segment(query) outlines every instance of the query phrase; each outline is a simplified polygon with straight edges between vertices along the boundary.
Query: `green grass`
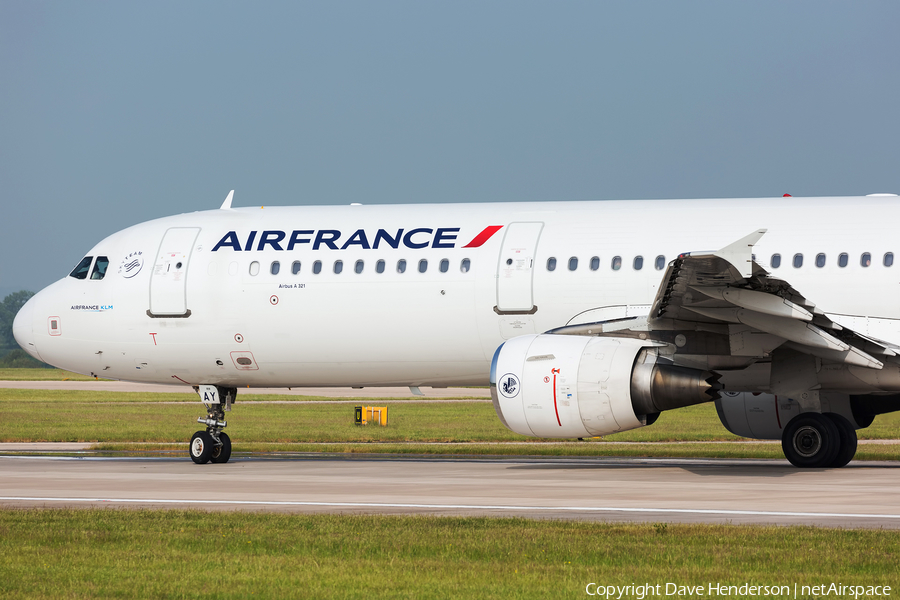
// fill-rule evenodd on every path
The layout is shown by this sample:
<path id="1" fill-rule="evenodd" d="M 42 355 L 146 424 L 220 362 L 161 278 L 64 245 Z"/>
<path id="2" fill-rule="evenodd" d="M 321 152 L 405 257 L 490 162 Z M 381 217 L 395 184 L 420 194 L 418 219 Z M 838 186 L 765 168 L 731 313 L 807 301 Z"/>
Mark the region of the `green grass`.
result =
<path id="1" fill-rule="evenodd" d="M 587 582 L 626 586 L 634 583 L 707 585 L 710 581 L 724 584 L 815 585 L 824 582 L 896 586 L 900 533 L 892 531 L 846 530 L 800 527 L 787 528 L 719 525 L 625 524 L 485 518 L 305 515 L 97 509 L 93 510 L 0 510 L 0 598 L 116 598 L 583 598 Z"/>
<path id="2" fill-rule="evenodd" d="M 509 431 L 501 424 L 489 402 L 399 402 L 392 405 L 390 399 L 352 399 L 342 403 L 316 404 L 308 401 L 324 398 L 241 394 L 231 413 L 226 413 L 230 431 L 241 432 L 236 437 L 257 442 L 384 442 L 393 441 L 462 442 L 517 441 L 534 440 Z M 183 441 L 184 432 L 205 411 L 193 393 L 151 393 L 2 389 L 0 393 L 0 441 L 121 441 L 166 442 Z M 711 403 L 663 413 L 655 425 L 604 437 L 605 441 L 675 442 L 684 441 L 741 441 L 722 426 Z M 872 427 L 858 431 L 862 439 L 900 439 L 900 416 L 900 412 L 877 417 Z M 353 407 L 357 404 L 389 407 L 389 428 L 372 425 L 361 427 L 353 424 Z"/>
<path id="3" fill-rule="evenodd" d="M 391 404 L 390 399 L 359 399 L 337 404 L 319 404 L 290 396 L 241 395 L 232 412 L 226 414 L 235 452 L 325 452 L 354 453 L 453 454 L 716 457 L 782 458 L 779 444 L 760 444 L 729 434 L 720 423 L 713 405 L 697 406 L 663 413 L 658 422 L 649 427 L 582 442 L 542 440 L 517 435 L 502 426 L 489 402 L 406 402 Z M 192 393 L 169 394 L 0 389 L 0 442 L 95 442 L 100 450 L 141 452 L 179 449 L 198 427 L 195 419 L 205 411 Z M 353 425 L 353 408 L 356 403 L 389 406 L 389 427 Z M 900 439 L 900 413 L 879 416 L 872 426 L 859 432 L 862 439 Z M 897 459 L 900 455 L 900 445 L 860 445 L 858 459 Z M 604 442 L 654 442 L 640 445 L 609 444 Z M 525 444 L 503 444 L 510 442 L 529 442 Z"/>
<path id="4" fill-rule="evenodd" d="M 66 380 L 83 381 L 93 381 L 95 378 L 55 368 L 0 368 L 0 380 L 13 381 L 62 381 Z"/>
<path id="5" fill-rule="evenodd" d="M 283 404 L 239 403 L 226 415 L 233 438 L 257 442 L 280 442 L 461 441 L 488 441 L 525 439 L 503 428 L 489 403 L 402 403 L 391 406 L 379 399 L 378 405 L 389 405 L 390 426 L 385 428 L 372 425 L 361 427 L 353 424 L 354 404 L 312 404 L 300 401 Z M 126 402 L 114 401 L 130 394 L 25 390 L 0 390 L 0 441 L 63 441 L 164 442 L 184 441 L 197 428 L 196 417 L 206 415 L 202 405 L 196 400 L 163 405 L 159 400 L 170 394 L 140 394 Z M 100 397 L 113 402 L 96 401 Z"/>

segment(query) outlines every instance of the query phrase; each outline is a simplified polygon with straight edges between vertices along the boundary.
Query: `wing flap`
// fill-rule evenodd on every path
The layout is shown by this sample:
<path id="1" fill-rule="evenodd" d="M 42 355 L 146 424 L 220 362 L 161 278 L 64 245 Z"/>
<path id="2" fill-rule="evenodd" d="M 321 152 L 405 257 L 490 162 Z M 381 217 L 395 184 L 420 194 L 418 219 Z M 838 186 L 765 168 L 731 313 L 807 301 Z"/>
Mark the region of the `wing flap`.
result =
<path id="1" fill-rule="evenodd" d="M 880 370 L 885 365 L 874 356 L 890 359 L 899 357 L 900 349 L 862 335 L 839 325 L 786 281 L 773 277 L 755 261 L 751 250 L 767 230 L 760 229 L 717 252 L 687 253 L 680 255 L 669 264 L 651 310 L 646 327 L 651 331 L 668 331 L 685 328 L 684 335 L 689 336 L 700 327 L 710 328 L 720 325 L 738 329 L 742 334 L 731 337 L 731 356 L 746 356 L 756 348 L 760 359 L 768 358 L 774 347 L 784 344 L 793 350 L 833 362 Z M 757 343 L 747 343 L 756 333 Z"/>

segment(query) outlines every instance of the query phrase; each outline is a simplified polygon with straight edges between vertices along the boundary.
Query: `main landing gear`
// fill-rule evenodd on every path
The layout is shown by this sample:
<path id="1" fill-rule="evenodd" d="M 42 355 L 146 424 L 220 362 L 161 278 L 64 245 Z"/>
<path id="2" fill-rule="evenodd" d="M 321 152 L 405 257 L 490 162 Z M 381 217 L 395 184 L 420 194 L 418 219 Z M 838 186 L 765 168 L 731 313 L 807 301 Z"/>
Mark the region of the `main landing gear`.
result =
<path id="1" fill-rule="evenodd" d="M 855 429 L 845 417 L 835 413 L 823 413 L 807 412 L 794 417 L 783 430 L 782 445 L 785 456 L 794 466 L 802 468 L 838 468 L 850 463 L 857 449 L 857 435 Z"/>
<path id="2" fill-rule="evenodd" d="M 196 389 L 207 410 L 207 418 L 198 418 L 198 423 L 207 425 L 206 430 L 196 431 L 190 440 L 189 451 L 192 460 L 197 464 L 216 463 L 226 463 L 230 459 L 232 448 L 230 438 L 223 430 L 227 425 L 224 413 L 231 410 L 231 404 L 235 401 L 237 388 L 226 388 L 214 386 L 200 386 Z"/>

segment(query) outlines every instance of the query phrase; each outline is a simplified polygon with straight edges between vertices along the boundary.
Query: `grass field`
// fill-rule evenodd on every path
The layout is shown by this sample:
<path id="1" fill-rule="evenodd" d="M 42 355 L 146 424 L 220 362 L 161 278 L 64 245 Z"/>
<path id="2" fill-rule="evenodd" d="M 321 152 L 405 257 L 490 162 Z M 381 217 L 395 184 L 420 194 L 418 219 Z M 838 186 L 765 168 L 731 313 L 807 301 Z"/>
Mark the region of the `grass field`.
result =
<path id="1" fill-rule="evenodd" d="M 235 452 L 324 452 L 454 454 L 716 457 L 782 458 L 779 444 L 761 444 L 732 435 L 720 423 L 712 404 L 665 412 L 653 426 L 582 442 L 537 440 L 512 433 L 501 424 L 489 402 L 406 402 L 391 404 L 390 399 L 362 399 L 339 403 L 317 404 L 307 397 L 302 399 L 244 394 L 227 418 Z M 193 394 L 131 393 L 0 389 L 0 442 L 43 441 L 74 442 L 96 442 L 99 449 L 113 451 L 181 450 L 204 410 Z M 353 425 L 353 406 L 358 403 L 389 406 L 389 428 Z M 860 439 L 900 439 L 900 413 L 879 416 L 871 427 L 859 431 Z M 858 459 L 900 459 L 900 444 L 860 445 Z M 651 444 L 621 445 L 606 442 L 655 442 Z"/>
<path id="2" fill-rule="evenodd" d="M 672 524 L 614 524 L 514 519 L 220 513 L 102 509 L 98 510 L 0 510 L 0 595 L 3 599 L 112 597 L 119 598 L 585 598 L 585 586 L 591 582 L 607 585 L 654 584 L 707 585 L 711 582 L 723 584 L 804 585 L 838 582 L 848 585 L 900 585 L 896 561 L 900 548 L 900 532 L 885 531 Z"/>
<path id="3" fill-rule="evenodd" d="M 0 380 L 15 381 L 61 381 L 65 380 L 84 381 L 94 380 L 95 378 L 59 369 L 51 368 L 50 369 L 42 368 L 25 369 L 21 368 L 0 368 Z"/>
<path id="4" fill-rule="evenodd" d="M 0 509 L 0 598 L 479 598 L 586 598 L 585 585 L 675 584 L 684 585 L 815 585 L 832 582 L 848 585 L 900 585 L 896 567 L 900 532 L 712 525 L 620 524 L 516 519 L 275 514 L 271 513 L 86 509 L 72 510 Z M 490 403 L 405 402 L 365 399 L 337 404 L 319 404 L 303 398 L 243 394 L 227 417 L 236 452 L 328 452 L 577 456 L 782 457 L 779 445 L 747 442 L 724 430 L 711 404 L 667 412 L 651 427 L 585 442 L 532 440 L 509 432 L 499 422 Z M 186 452 L 186 442 L 204 408 L 192 394 L 156 394 L 22 390 L 0 390 L 0 441 L 87 441 L 102 449 L 133 453 L 150 450 Z M 354 404 L 390 406 L 390 427 L 356 427 L 352 421 Z M 900 415 L 887 415 L 860 434 L 877 439 L 900 439 Z M 898 459 L 900 445 L 861 445 L 858 458 Z M 625 593 L 621 598 L 638 600 L 638 595 Z"/>

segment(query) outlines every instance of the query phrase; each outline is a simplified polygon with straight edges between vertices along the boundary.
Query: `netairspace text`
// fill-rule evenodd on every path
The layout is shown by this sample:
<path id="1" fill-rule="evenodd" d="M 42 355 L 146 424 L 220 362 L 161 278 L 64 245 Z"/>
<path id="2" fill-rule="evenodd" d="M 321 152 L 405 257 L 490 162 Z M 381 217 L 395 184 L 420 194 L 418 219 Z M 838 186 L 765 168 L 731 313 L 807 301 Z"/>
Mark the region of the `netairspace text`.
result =
<path id="1" fill-rule="evenodd" d="M 826 583 L 809 585 L 794 583 L 790 585 L 764 585 L 747 583 L 733 584 L 710 583 L 703 585 L 683 585 L 669 582 L 662 584 L 605 585 L 601 583 L 591 582 L 585 586 L 586 595 L 606 598 L 608 600 L 618 600 L 629 599 L 644 600 L 649 597 L 720 597 L 743 596 L 798 598 L 811 596 L 849 598 L 890 597 L 892 590 L 891 586 L 874 585 L 848 585 L 841 583 Z"/>

